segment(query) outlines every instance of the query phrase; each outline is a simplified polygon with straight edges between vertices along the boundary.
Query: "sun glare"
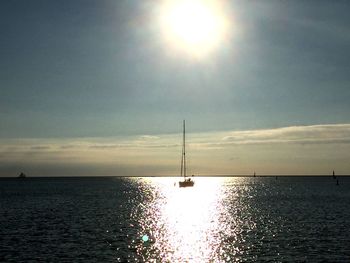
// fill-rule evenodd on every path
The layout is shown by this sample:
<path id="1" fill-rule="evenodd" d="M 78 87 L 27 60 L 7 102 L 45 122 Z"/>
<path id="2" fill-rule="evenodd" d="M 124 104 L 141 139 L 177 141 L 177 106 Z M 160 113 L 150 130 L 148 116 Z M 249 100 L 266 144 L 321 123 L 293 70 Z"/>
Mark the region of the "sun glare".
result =
<path id="1" fill-rule="evenodd" d="M 163 3 L 160 12 L 160 19 L 159 23 L 161 27 L 162 34 L 164 35 L 168 45 L 186 52 L 196 56 L 201 56 L 209 53 L 220 45 L 228 33 L 228 22 L 224 10 L 224 8 L 220 0 L 215 1 L 207 0 L 168 0 Z"/>

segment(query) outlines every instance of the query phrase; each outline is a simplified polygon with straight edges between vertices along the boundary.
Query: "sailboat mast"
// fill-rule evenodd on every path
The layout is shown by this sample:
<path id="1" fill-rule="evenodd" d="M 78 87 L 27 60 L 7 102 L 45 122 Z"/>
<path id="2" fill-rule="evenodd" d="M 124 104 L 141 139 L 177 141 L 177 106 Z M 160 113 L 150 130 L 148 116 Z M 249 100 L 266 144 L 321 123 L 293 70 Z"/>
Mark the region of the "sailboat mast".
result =
<path id="1" fill-rule="evenodd" d="M 183 158 L 184 154 L 184 150 L 182 146 L 181 160 L 181 171 L 180 175 L 182 178 L 183 174 L 183 168 L 184 160 Z"/>
<path id="2" fill-rule="evenodd" d="M 186 158 L 185 143 L 185 120 L 183 120 L 183 163 L 184 177 L 186 177 Z"/>

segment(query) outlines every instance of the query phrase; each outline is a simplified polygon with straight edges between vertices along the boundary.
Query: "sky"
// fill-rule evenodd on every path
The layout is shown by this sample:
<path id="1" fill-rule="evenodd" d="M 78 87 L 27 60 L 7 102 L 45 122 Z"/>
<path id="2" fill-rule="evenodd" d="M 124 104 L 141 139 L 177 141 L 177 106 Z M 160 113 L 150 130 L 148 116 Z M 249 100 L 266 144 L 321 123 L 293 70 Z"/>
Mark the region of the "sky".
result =
<path id="1" fill-rule="evenodd" d="M 180 169 L 182 119 L 187 121 L 189 170 L 195 174 L 266 174 L 331 174 L 333 169 L 338 174 L 350 174 L 350 169 L 350 2 L 345 0 L 333 1 L 270 0 L 260 1 L 217 0 L 215 8 L 216 18 L 226 21 L 220 37 L 209 36 L 211 46 L 191 46 L 184 44 L 165 22 L 171 12 L 164 7 L 170 0 L 64 0 L 60 1 L 44 0 L 1 0 L 0 8 L 0 176 L 17 176 L 21 171 L 33 176 L 121 175 L 131 176 L 154 175 L 178 175 Z M 175 17 L 176 21 L 188 21 L 183 18 Z M 210 1 L 194 0 L 205 3 Z"/>

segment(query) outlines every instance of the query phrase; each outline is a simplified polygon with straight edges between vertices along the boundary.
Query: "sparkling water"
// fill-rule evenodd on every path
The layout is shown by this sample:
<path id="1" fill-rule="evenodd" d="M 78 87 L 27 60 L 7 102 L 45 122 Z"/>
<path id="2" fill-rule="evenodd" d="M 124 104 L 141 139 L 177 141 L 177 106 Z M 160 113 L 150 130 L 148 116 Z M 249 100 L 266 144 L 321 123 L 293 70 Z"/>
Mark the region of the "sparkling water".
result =
<path id="1" fill-rule="evenodd" d="M 120 178 L 116 177 L 86 178 L 46 178 L 0 179 L 0 262 L 6 262 L 163 262 L 253 262 L 257 261 L 288 262 L 350 262 L 350 177 L 338 177 L 339 186 L 332 177 L 281 177 L 268 177 L 196 178 L 194 187 L 178 188 L 178 178 Z"/>

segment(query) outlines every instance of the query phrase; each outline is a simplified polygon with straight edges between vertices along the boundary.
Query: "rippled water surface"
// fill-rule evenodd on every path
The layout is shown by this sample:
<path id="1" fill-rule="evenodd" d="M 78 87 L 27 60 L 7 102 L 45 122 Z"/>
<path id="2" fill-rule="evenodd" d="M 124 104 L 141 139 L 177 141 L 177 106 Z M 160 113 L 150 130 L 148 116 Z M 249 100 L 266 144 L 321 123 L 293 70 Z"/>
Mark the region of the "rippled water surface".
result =
<path id="1" fill-rule="evenodd" d="M 194 188 L 177 188 L 177 178 L 158 178 L 48 178 L 0 179 L 0 262 L 60 262 L 64 261 L 75 262 L 252 262 L 257 261 L 288 262 L 350 262 L 350 177 L 339 177 L 340 186 L 336 186 L 336 181 L 330 177 L 299 177 L 215 178 L 197 178 Z"/>

